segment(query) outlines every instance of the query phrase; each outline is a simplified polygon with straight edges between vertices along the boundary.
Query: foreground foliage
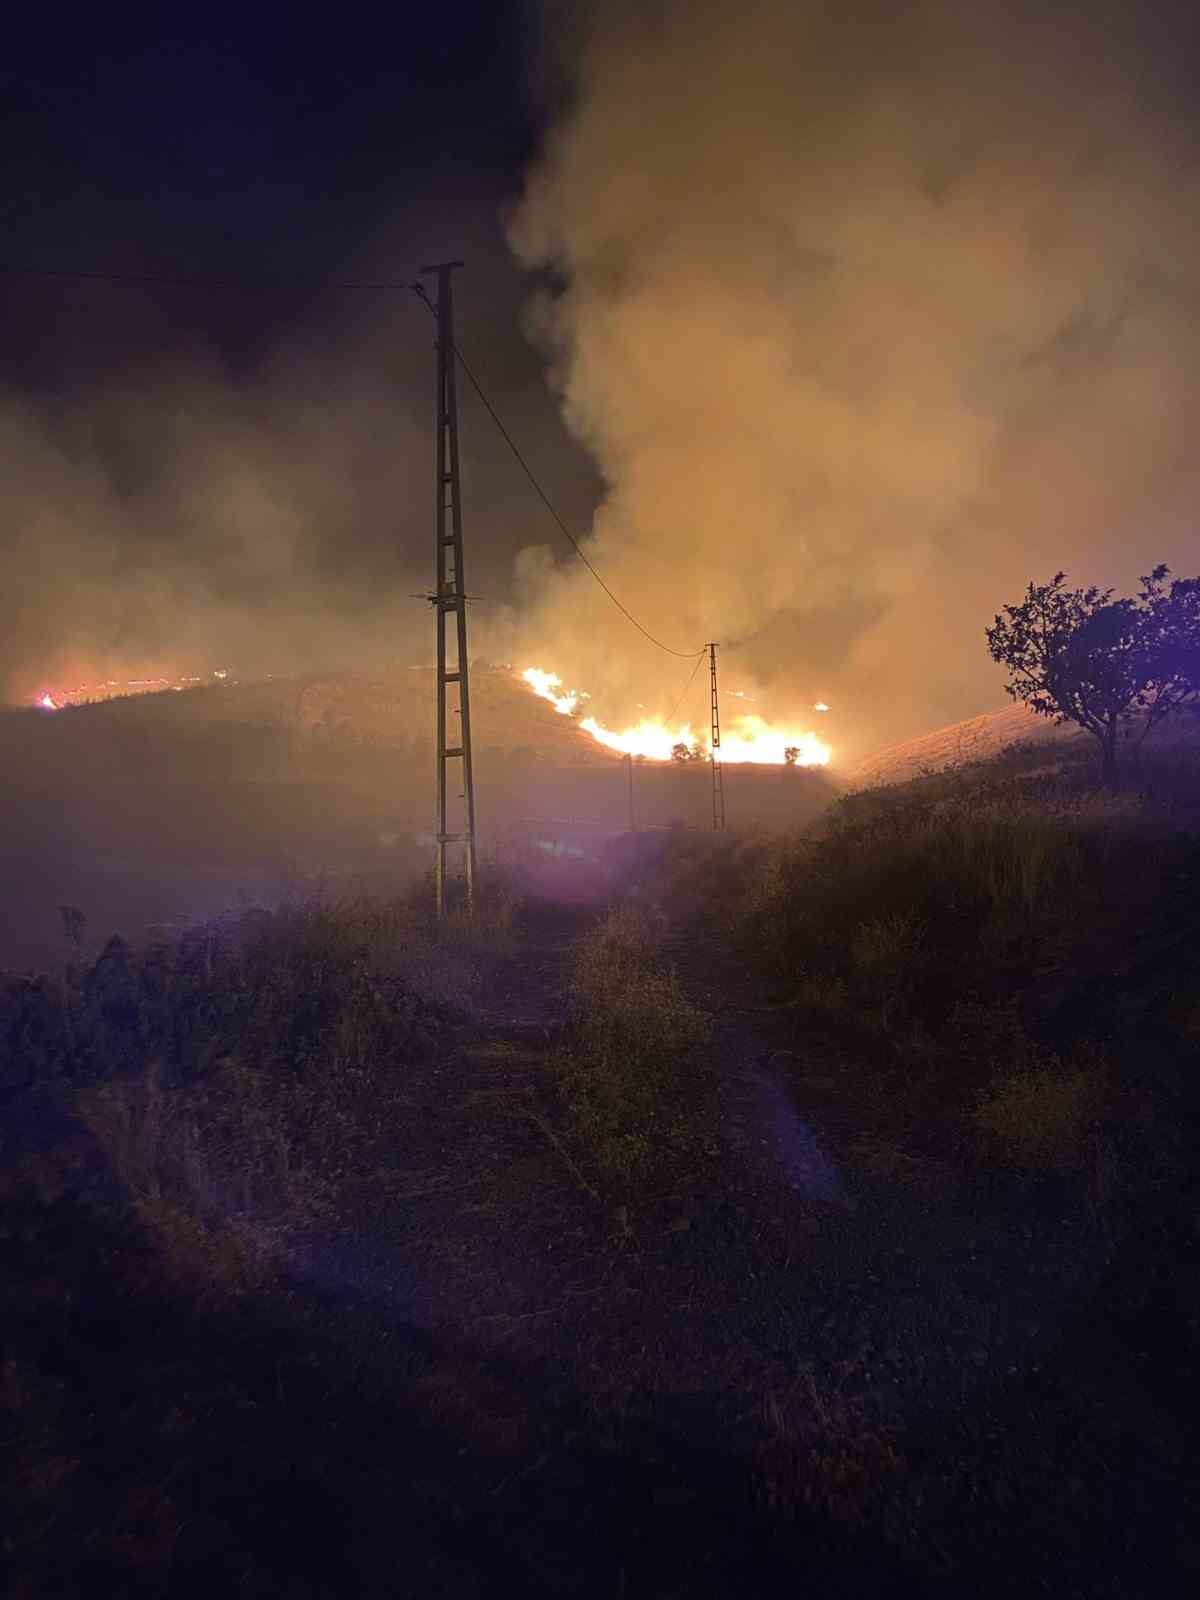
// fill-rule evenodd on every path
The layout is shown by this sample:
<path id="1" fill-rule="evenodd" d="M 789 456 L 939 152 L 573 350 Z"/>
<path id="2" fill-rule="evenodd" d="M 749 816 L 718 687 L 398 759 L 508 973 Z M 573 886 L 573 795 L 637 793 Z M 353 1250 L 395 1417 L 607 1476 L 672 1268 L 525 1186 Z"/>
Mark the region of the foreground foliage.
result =
<path id="1" fill-rule="evenodd" d="M 84 1121 L 101 1142 L 116 1176 L 183 1274 L 244 1288 L 268 1273 L 286 1236 L 330 1211 L 354 1184 L 368 1184 L 382 1196 L 401 1179 L 388 1171 L 385 1148 L 407 1110 L 410 1070 L 427 1056 L 476 988 L 479 949 L 506 939 L 511 907 L 498 896 L 473 927 L 452 919 L 435 928 L 421 896 L 394 901 L 296 905 L 250 912 L 196 929 L 173 942 L 137 950 L 114 936 L 91 966 L 70 965 L 60 979 L 9 979 L 0 1002 L 0 1032 L 6 1062 L 27 1079 L 66 1082 Z"/>
<path id="2" fill-rule="evenodd" d="M 0 1256 L 23 1288 L 0 1352 L 0 1430 L 13 1472 L 0 1498 L 18 1535 L 7 1546 L 28 1592 L 392 1592 L 397 1514 L 414 1530 L 405 1558 L 424 1583 L 450 1551 L 446 1592 L 491 1592 L 518 1573 L 528 1593 L 784 1593 L 819 1580 L 827 1593 L 942 1592 L 1014 1593 L 1051 1578 L 1071 1593 L 1162 1593 L 1185 1494 L 1174 1492 L 1190 1442 L 1174 1419 L 1198 1347 L 1177 1254 L 1188 1239 L 1195 1044 L 1200 1033 L 1196 835 L 1149 802 L 1097 799 L 1040 758 L 846 801 L 820 828 L 787 840 L 677 833 L 622 841 L 612 852 L 626 900 L 602 916 L 543 907 L 514 930 L 502 903 L 481 928 L 432 928 L 415 904 L 313 906 L 227 922 L 152 953 L 118 947 L 40 990 L 42 1031 L 13 1003 L 5 1025 L 48 1042 L 37 1070 L 67 1075 L 133 1205 L 96 1203 L 38 1156 L 0 1234 Z M 858 1209 L 797 1184 L 763 1148 L 786 1100 L 844 1176 Z M 313 1276 L 196 1306 L 196 1287 L 266 1288 L 288 1232 L 311 1223 Z M 1107 1228 L 1111 1191 L 1127 1202 L 1121 1228 Z M 776 1549 L 793 1562 L 785 1582 L 764 1563 Z M 761 1109 L 752 1080 L 787 1090 Z"/>
<path id="3" fill-rule="evenodd" d="M 1097 795 L 1069 760 L 1058 770 L 1034 754 L 845 798 L 816 826 L 785 839 L 667 840 L 642 870 L 654 894 L 726 941 L 795 1015 L 797 1047 L 855 1062 L 865 1098 L 887 1101 L 894 1115 L 977 1167 L 1082 1174 L 1095 1183 L 1122 1148 L 1126 1164 L 1164 1158 L 1175 1143 L 1179 1108 L 1189 1095 L 1200 997 L 1200 842 L 1190 809 L 1200 785 L 1191 771 L 1166 774 L 1140 795 Z"/>
<path id="4" fill-rule="evenodd" d="M 621 1192 L 669 1180 L 678 1165 L 713 1149 L 713 1130 L 704 1128 L 704 1102 L 688 1052 L 703 1039 L 707 1028 L 703 1016 L 685 996 L 678 977 L 663 962 L 652 921 L 640 907 L 617 907 L 581 944 L 573 972 L 568 1041 L 560 1057 L 561 1080 L 581 1163 L 602 1182 L 614 1183 Z"/>

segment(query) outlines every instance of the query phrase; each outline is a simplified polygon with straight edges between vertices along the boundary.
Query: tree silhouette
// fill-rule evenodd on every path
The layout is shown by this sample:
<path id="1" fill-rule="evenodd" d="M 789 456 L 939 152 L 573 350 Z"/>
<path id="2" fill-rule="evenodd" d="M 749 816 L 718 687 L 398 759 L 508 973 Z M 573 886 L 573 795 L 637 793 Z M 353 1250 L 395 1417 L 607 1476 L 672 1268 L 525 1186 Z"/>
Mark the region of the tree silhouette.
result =
<path id="1" fill-rule="evenodd" d="M 1169 580 L 1169 569 L 1161 565 L 1143 579 L 1137 598 L 1113 598 L 1113 589 L 1067 589 L 1062 571 L 1049 583 L 1029 586 L 1022 604 L 1005 607 L 986 631 L 990 655 L 1011 672 L 1006 691 L 1036 712 L 1060 723 L 1072 722 L 1090 732 L 1100 745 L 1102 782 L 1115 788 L 1119 779 L 1118 739 L 1122 725 L 1140 718 L 1136 750 L 1156 725 L 1175 712 L 1196 708 L 1200 690 L 1200 579 Z"/>

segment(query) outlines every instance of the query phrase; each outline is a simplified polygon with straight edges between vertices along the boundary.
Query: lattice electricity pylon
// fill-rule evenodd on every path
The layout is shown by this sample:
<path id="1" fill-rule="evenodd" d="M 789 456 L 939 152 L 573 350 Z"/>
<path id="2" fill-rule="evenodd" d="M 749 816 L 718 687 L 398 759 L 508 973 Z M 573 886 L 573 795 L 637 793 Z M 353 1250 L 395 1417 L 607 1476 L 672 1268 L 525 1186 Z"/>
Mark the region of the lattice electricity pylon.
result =
<path id="1" fill-rule="evenodd" d="M 725 830 L 725 805 L 721 751 L 716 654 L 717 644 L 710 642 L 707 647 L 709 654 L 711 698 L 711 728 L 712 810 L 714 831 Z"/>
<path id="2" fill-rule="evenodd" d="M 463 263 L 451 261 L 421 268 L 422 275 L 437 274 L 436 506 L 436 591 L 430 598 L 435 610 L 437 638 L 437 714 L 436 737 L 437 851 L 435 874 L 436 911 L 440 917 L 445 911 L 447 846 L 463 845 L 467 910 L 473 909 L 476 862 L 475 813 L 472 760 L 464 563 L 451 273 Z M 460 760 L 464 826 L 451 830 L 448 818 L 448 762 Z M 453 660 L 447 654 L 447 618 L 455 617 Z M 456 740 L 447 738 L 455 714 L 460 724 Z M 457 689 L 458 706 L 450 704 L 453 686 Z M 414 286 L 421 297 L 427 299 L 422 286 Z"/>

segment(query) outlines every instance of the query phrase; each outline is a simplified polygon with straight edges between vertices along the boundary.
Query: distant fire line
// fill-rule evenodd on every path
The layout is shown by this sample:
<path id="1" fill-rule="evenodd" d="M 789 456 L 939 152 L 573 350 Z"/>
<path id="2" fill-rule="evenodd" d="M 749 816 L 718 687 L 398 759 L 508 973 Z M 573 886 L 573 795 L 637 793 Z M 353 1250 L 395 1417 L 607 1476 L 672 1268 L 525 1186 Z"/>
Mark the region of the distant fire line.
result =
<path id="1" fill-rule="evenodd" d="M 214 669 L 209 675 L 187 674 L 172 678 L 161 676 L 124 680 L 99 680 L 93 683 L 82 683 L 70 688 L 55 687 L 43 688 L 31 698 L 34 706 L 47 711 L 58 711 L 67 706 L 147 693 L 179 692 L 202 685 L 212 679 L 219 683 L 231 682 L 228 669 Z"/>
<path id="2" fill-rule="evenodd" d="M 591 697 L 585 692 L 566 688 L 558 674 L 530 666 L 519 675 L 535 694 L 552 705 L 559 714 L 576 719 L 579 727 L 602 745 L 617 752 L 665 762 L 681 753 L 711 755 L 707 736 L 697 736 L 688 722 L 669 727 L 661 718 L 645 718 L 621 731 L 606 728 L 595 716 L 577 717 L 581 706 Z M 743 715 L 722 731 L 720 750 L 722 762 L 732 764 L 823 766 L 831 760 L 831 747 L 810 731 L 775 727 L 759 716 Z M 823 701 L 813 709 L 829 710 Z"/>

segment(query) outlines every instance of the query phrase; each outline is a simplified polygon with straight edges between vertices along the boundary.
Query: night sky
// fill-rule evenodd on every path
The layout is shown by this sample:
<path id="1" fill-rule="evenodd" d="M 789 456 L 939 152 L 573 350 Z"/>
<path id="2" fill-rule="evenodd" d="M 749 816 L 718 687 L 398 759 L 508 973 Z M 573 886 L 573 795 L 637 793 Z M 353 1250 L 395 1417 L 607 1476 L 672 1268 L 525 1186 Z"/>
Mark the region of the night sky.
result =
<path id="1" fill-rule="evenodd" d="M 67 28 L 25 17 L 9 37 L 3 76 L 6 264 L 165 275 L 351 276 L 367 268 L 404 281 L 420 252 L 431 225 L 456 238 L 463 227 L 487 240 L 493 258 L 502 255 L 496 208 L 518 190 L 537 135 L 526 71 L 528 30 L 519 7 L 463 4 L 447 8 L 398 9 L 337 28 L 328 14 L 288 6 L 121 9 Z M 326 299 L 297 292 L 249 300 L 231 295 L 111 295 L 80 350 L 85 321 L 79 297 L 46 298 L 58 315 L 31 318 L 9 293 L 9 379 L 53 389 L 156 350 L 147 307 L 172 334 L 245 364 L 308 317 L 325 315 Z"/>

